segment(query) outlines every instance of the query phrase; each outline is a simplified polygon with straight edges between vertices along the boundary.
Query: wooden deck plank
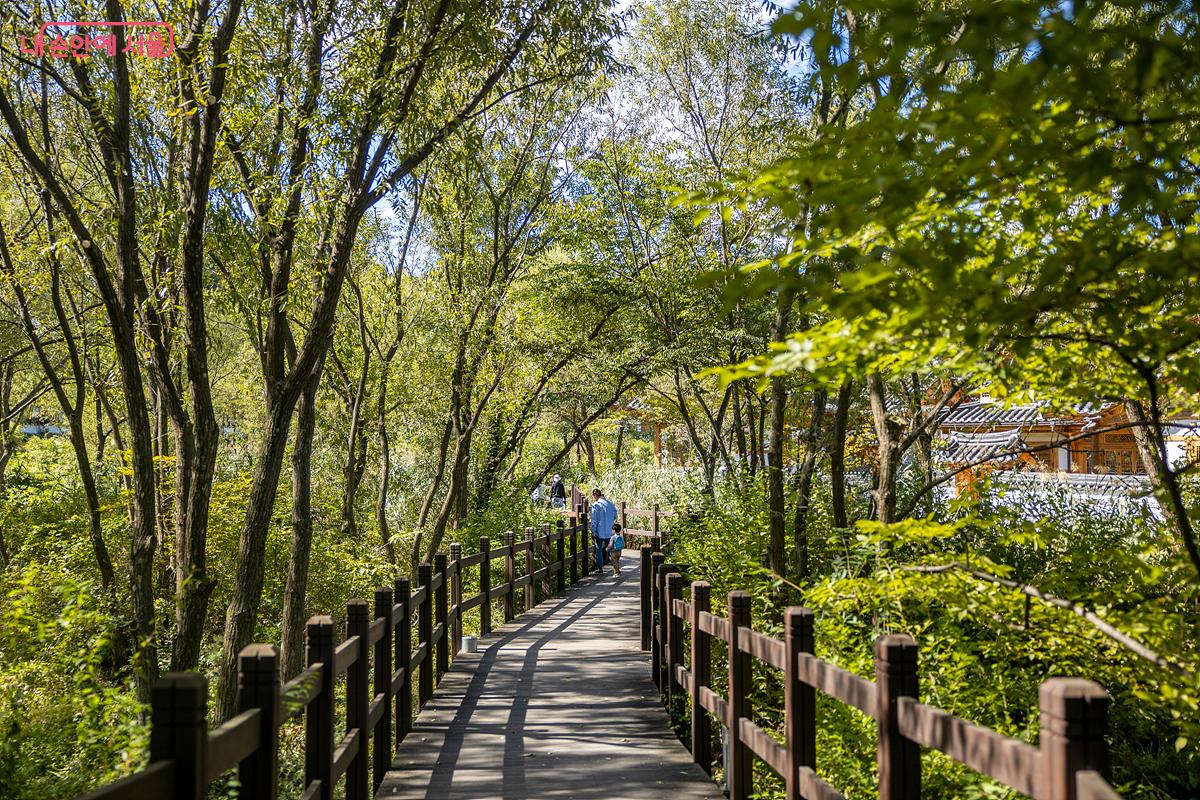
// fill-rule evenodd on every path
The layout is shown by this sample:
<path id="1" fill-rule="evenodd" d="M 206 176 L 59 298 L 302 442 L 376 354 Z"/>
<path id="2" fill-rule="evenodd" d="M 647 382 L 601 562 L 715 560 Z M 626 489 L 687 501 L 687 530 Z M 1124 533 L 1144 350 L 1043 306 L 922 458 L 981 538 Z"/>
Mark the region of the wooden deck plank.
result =
<path id="1" fill-rule="evenodd" d="M 623 578 L 586 579 L 562 598 L 552 599 L 480 640 L 478 654 L 461 654 L 417 720 L 413 731 L 401 746 L 376 797 L 442 800 L 524 800 L 528 798 L 670 798 L 674 800 L 721 800 L 721 790 L 692 761 L 689 753 L 673 734 L 649 677 L 648 656 L 639 649 L 638 576 L 636 560 L 626 557 Z"/>

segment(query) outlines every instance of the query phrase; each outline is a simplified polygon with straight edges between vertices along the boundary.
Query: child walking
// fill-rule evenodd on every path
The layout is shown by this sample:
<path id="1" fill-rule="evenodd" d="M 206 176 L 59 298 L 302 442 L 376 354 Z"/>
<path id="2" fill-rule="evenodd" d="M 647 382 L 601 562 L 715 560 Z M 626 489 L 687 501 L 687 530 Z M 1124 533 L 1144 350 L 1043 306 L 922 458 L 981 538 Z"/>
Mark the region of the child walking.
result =
<path id="1" fill-rule="evenodd" d="M 619 577 L 621 574 L 621 554 L 624 547 L 624 540 L 622 532 L 622 526 L 618 523 L 614 522 L 612 527 L 613 535 L 610 540 L 610 549 L 611 563 L 614 569 L 614 574 Z"/>

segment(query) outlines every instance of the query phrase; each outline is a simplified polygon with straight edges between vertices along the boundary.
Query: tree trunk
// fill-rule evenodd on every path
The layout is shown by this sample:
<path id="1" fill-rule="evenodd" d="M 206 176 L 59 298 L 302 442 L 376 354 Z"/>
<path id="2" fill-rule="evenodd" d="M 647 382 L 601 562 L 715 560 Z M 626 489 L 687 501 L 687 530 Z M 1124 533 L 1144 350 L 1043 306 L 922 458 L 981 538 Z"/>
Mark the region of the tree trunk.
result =
<path id="1" fill-rule="evenodd" d="M 826 411 L 827 393 L 822 389 L 816 389 L 813 394 L 810 426 L 804 436 L 805 453 L 803 461 L 796 475 L 795 484 L 796 503 L 793 524 L 793 534 L 797 563 L 796 575 L 799 580 L 806 580 L 810 576 L 809 553 L 809 542 L 807 525 L 808 513 L 811 505 L 812 479 L 818 458 L 821 429 Z"/>
<path id="2" fill-rule="evenodd" d="M 749 451 L 749 457 L 748 470 L 751 480 L 756 476 L 759 464 L 759 443 L 757 437 L 757 428 L 756 417 L 754 407 L 754 398 L 752 394 L 748 394 L 747 399 L 748 400 L 746 409 L 747 413 L 749 439 L 748 443 Z"/>
<path id="3" fill-rule="evenodd" d="M 733 399 L 733 428 L 738 455 L 739 470 L 746 470 L 748 466 L 747 457 L 747 443 L 741 407 L 741 398 L 742 390 L 740 382 L 733 385 L 734 392 Z"/>
<path id="4" fill-rule="evenodd" d="M 445 468 L 449 452 L 450 441 L 453 430 L 453 409 L 443 428 L 443 433 L 441 438 L 437 466 L 429 488 L 422 503 L 417 522 L 418 528 L 424 528 L 428 519 L 437 491 L 444 476 Z M 413 551 L 413 564 L 414 570 L 420 559 L 419 536 Z"/>
<path id="5" fill-rule="evenodd" d="M 483 463 L 478 472 L 475 490 L 474 507 L 481 510 L 487 507 L 495 490 L 503 456 L 503 444 L 504 432 L 502 419 L 497 416 L 490 419 L 487 430 L 485 451 Z"/>
<path id="6" fill-rule="evenodd" d="M 622 449 L 625 427 L 625 421 L 622 419 L 619 423 L 614 455 L 614 468 L 620 468 L 622 460 Z"/>
<path id="7" fill-rule="evenodd" d="M 313 527 L 311 499 L 311 477 L 312 455 L 316 418 L 316 398 L 321 376 L 319 372 L 309 380 L 298 404 L 295 438 L 292 454 L 292 534 L 285 587 L 281 639 L 282 644 L 280 657 L 283 681 L 289 680 L 301 671 L 304 633 L 307 584 L 310 561 Z"/>
<path id="8" fill-rule="evenodd" d="M 355 507 L 358 493 L 365 471 L 367 455 L 367 445 L 363 422 L 363 405 L 365 401 L 370 360 L 365 331 L 362 335 L 363 343 L 363 366 L 355 392 L 349 405 L 350 426 L 348 431 L 346 456 L 343 468 L 342 518 L 341 529 L 343 535 L 354 537 L 358 534 Z M 360 321 L 362 313 L 361 298 L 360 299 Z"/>
<path id="9" fill-rule="evenodd" d="M 595 449 L 590 432 L 586 432 L 580 437 L 587 459 L 587 467 L 590 474 L 595 474 Z"/>
<path id="10" fill-rule="evenodd" d="M 768 489 L 769 551 L 771 569 L 778 575 L 783 576 L 787 574 L 785 515 L 786 503 L 784 488 L 783 465 L 786 413 L 789 392 L 785 377 L 774 376 L 770 378 L 771 412 L 770 432 L 771 436 L 767 467 Z M 776 312 L 771 331 L 773 342 L 783 342 L 789 321 L 791 298 L 784 292 L 777 300 Z"/>
<path id="11" fill-rule="evenodd" d="M 875 520 L 887 524 L 895 521 L 896 501 L 896 489 L 901 451 L 901 426 L 888 412 L 883 378 L 877 373 L 872 373 L 867 377 L 867 382 L 875 431 L 878 443 L 878 458 L 877 483 L 875 491 Z"/>
<path id="12" fill-rule="evenodd" d="M 847 378 L 839 388 L 832 431 L 830 477 L 831 482 L 833 523 L 835 528 L 845 528 L 849 525 L 846 504 L 845 459 L 845 449 L 849 410 L 853 392 L 853 380 Z"/>
<path id="13" fill-rule="evenodd" d="M 11 424 L 9 419 L 11 412 L 11 392 L 14 372 L 13 361 L 9 360 L 0 367 L 0 502 L 7 497 L 6 469 L 13 453 L 11 435 Z M 0 570 L 7 568 L 9 561 L 9 555 L 4 534 L 4 526 L 0 524 Z"/>
<path id="14" fill-rule="evenodd" d="M 463 436 L 462 457 L 456 461 L 457 472 L 455 479 L 457 486 L 455 497 L 454 529 L 458 529 L 465 520 L 469 511 L 469 503 L 470 458 L 473 435 L 473 430 L 468 429 Z M 437 548 L 432 548 L 430 552 L 430 557 L 435 553 Z"/>
<path id="15" fill-rule="evenodd" d="M 1167 523 L 1180 541 L 1200 578 L 1200 548 L 1197 544 L 1195 532 L 1176 472 L 1166 460 L 1166 447 L 1156 401 L 1152 400 L 1149 412 L 1139 400 L 1126 399 L 1123 404 L 1129 422 L 1134 424 L 1132 431 L 1136 445 Z M 1152 394 L 1156 393 L 1156 384 L 1148 380 Z"/>
<path id="16" fill-rule="evenodd" d="M 133 668 L 139 701 L 148 704 L 152 685 L 159 675 L 155 637 L 153 580 L 154 558 L 157 542 L 154 515 L 156 487 L 152 450 L 151 426 L 142 381 L 140 358 L 132 333 L 132 319 L 126 319 L 119 332 L 114 329 L 114 334 L 122 386 L 126 402 L 130 440 L 130 454 L 133 474 L 131 478 L 131 510 L 129 571 L 130 581 L 131 625 L 134 647 Z"/>
<path id="17" fill-rule="evenodd" d="M 390 563 L 396 564 L 396 553 L 391 537 L 387 516 L 388 495 L 390 482 L 390 446 L 387 425 L 387 410 L 386 406 L 387 390 L 387 363 L 385 362 L 379 390 L 377 410 L 377 435 L 380 453 L 379 462 L 380 472 L 375 507 L 376 524 L 380 539 Z"/>
<path id="18" fill-rule="evenodd" d="M 206 369 L 203 379 L 189 381 L 193 398 L 194 421 L 185 418 L 175 421 L 177 463 L 176 468 L 176 542 L 177 562 L 176 585 L 176 627 L 171 660 L 171 671 L 188 671 L 197 669 L 207 619 L 208 603 L 216 583 L 207 574 L 206 547 L 211 494 L 219 441 L 219 434 L 209 392 L 209 382 Z"/>
<path id="19" fill-rule="evenodd" d="M 462 436 L 457 436 L 451 471 L 451 481 L 430 535 L 429 541 L 412 565 L 413 569 L 422 561 L 430 561 L 441 545 L 451 517 L 459 506 L 459 496 L 466 491 L 465 481 L 469 462 L 469 438 Z"/>
<path id="20" fill-rule="evenodd" d="M 348 438 L 348 447 L 343 468 L 342 516 L 341 531 L 344 536 L 356 537 L 358 533 L 355 504 L 365 471 L 367 452 L 367 444 L 357 407 L 352 411 L 351 431 Z"/>
<path id="21" fill-rule="evenodd" d="M 160 387 L 151 380 L 150 384 L 153 434 L 156 494 L 155 513 L 155 525 L 161 554 L 156 567 L 156 591 L 161 597 L 169 594 L 178 582 L 179 566 L 179 554 L 170 520 L 176 519 L 169 490 L 167 461 L 172 457 L 169 433 L 170 423 Z M 176 465 L 176 475 L 183 474 Z"/>
<path id="22" fill-rule="evenodd" d="M 274 509 L 274 502 L 281 473 L 291 419 L 296 401 L 287 402 L 285 398 L 275 398 L 269 405 L 269 411 L 259 446 L 246 513 L 239 542 L 238 563 L 233 594 L 226 615 L 223 643 L 223 657 L 218 683 L 218 717 L 226 720 L 237 712 L 237 653 L 253 640 L 262 590 L 266 541 Z"/>
<path id="23" fill-rule="evenodd" d="M 772 377 L 770 385 L 772 399 L 771 410 L 771 439 L 769 445 L 767 462 L 769 535 L 770 533 L 769 554 L 771 568 L 777 575 L 787 576 L 785 516 L 785 499 L 782 462 L 783 458 L 787 399 L 788 391 L 783 377 Z"/>

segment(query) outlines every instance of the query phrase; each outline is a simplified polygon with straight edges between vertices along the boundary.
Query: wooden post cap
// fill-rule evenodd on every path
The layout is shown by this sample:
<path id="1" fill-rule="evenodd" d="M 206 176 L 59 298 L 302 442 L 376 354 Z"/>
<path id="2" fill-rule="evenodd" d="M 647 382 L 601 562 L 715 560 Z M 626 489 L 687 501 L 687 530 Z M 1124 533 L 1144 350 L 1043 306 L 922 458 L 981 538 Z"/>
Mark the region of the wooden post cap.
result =
<path id="1" fill-rule="evenodd" d="M 1079 678 L 1052 678 L 1042 683 L 1039 690 L 1039 707 L 1043 728 L 1066 736 L 1077 737 L 1090 728 L 1105 724 L 1111 699 L 1107 692 L 1095 682 Z"/>
<path id="2" fill-rule="evenodd" d="M 906 634 L 891 634 L 880 637 L 875 643 L 874 652 L 878 661 L 899 667 L 913 665 L 917 662 L 918 648 L 914 639 Z"/>
<path id="3" fill-rule="evenodd" d="M 730 610 L 744 611 L 748 612 L 751 607 L 751 597 L 749 593 L 743 590 L 736 590 L 730 592 L 727 597 L 727 603 Z"/>
<path id="4" fill-rule="evenodd" d="M 797 635 L 806 633 L 811 635 L 814 624 L 814 613 L 807 608 L 798 606 L 790 606 L 785 611 L 784 618 L 785 630 Z"/>

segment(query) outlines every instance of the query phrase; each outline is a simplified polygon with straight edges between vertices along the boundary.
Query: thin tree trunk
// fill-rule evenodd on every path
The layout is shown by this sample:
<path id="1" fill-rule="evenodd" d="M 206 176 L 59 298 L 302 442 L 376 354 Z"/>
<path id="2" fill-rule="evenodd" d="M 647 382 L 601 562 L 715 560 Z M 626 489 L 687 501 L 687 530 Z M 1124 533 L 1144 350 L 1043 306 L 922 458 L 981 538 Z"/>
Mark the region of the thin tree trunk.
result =
<path id="1" fill-rule="evenodd" d="M 11 393 L 14 372 L 13 361 L 9 359 L 0 370 L 0 501 L 7 497 L 6 469 L 13 452 L 11 436 Z M 0 569 L 7 568 L 9 561 L 9 555 L 4 532 L 4 526 L 0 524 Z"/>
<path id="2" fill-rule="evenodd" d="M 1166 449 L 1161 422 L 1157 408 L 1157 382 L 1152 375 L 1147 380 L 1152 397 L 1149 411 L 1139 400 L 1126 399 L 1123 404 L 1129 422 L 1134 423 L 1132 431 L 1139 454 L 1145 466 L 1166 521 L 1182 544 L 1199 577 L 1200 575 L 1200 548 L 1197 544 L 1195 532 L 1176 472 L 1166 460 Z"/>
<path id="3" fill-rule="evenodd" d="M 439 449 L 439 457 L 433 478 L 424 498 L 418 517 L 417 528 L 425 528 L 437 491 L 444 476 L 445 468 L 449 452 L 449 445 L 453 428 L 452 414 L 445 423 Z M 414 566 L 419 563 L 420 553 L 420 548 L 418 545 L 413 552 L 413 560 Z"/>
<path id="4" fill-rule="evenodd" d="M 377 435 L 380 450 L 379 463 L 380 472 L 375 507 L 376 524 L 380 539 L 390 563 L 396 564 L 396 552 L 392 542 L 387 515 L 388 496 L 390 481 L 390 445 L 387 424 L 387 410 L 386 406 L 387 390 L 387 363 L 385 363 L 379 390 L 377 412 Z"/>
<path id="5" fill-rule="evenodd" d="M 301 671 L 307 587 L 313 529 L 311 497 L 311 475 L 313 442 L 316 420 L 316 401 L 320 378 L 319 372 L 309 380 L 298 404 L 295 438 L 292 454 L 292 533 L 285 587 L 281 638 L 282 642 L 280 657 L 283 681 L 289 680 Z"/>
<path id="6" fill-rule="evenodd" d="M 819 445 L 821 429 L 826 411 L 827 393 L 822 389 L 818 389 L 813 392 L 811 423 L 804 436 L 805 455 L 797 474 L 795 484 L 796 503 L 793 524 L 793 534 L 797 563 L 796 575 L 799 580 L 806 580 L 810 575 L 808 528 L 807 524 L 812 492 L 812 480 L 819 453 Z"/>
<path id="7" fill-rule="evenodd" d="M 360 345 L 362 356 L 362 368 L 350 405 L 350 424 L 347 440 L 347 454 L 343 469 L 342 534 L 353 537 L 357 536 L 356 505 L 357 496 L 365 471 L 367 455 L 367 445 L 363 422 L 363 408 L 366 401 L 371 359 L 362 293 L 357 283 L 351 277 L 348 281 L 356 299 Z"/>
<path id="8" fill-rule="evenodd" d="M 866 378 L 878 447 L 878 460 L 877 483 L 875 491 L 875 519 L 879 522 L 888 524 L 894 521 L 896 506 L 896 486 L 900 460 L 901 430 L 900 425 L 888 412 L 884 383 L 879 373 L 872 373 Z"/>
<path id="9" fill-rule="evenodd" d="M 747 443 L 741 407 L 741 400 L 742 388 L 740 382 L 734 384 L 733 409 L 734 418 L 733 423 L 733 430 L 737 448 L 739 469 L 743 470 L 747 469 Z"/>
<path id="10" fill-rule="evenodd" d="M 749 439 L 748 443 L 749 453 L 748 471 L 752 481 L 756 475 L 759 464 L 759 445 L 757 437 L 757 426 L 754 405 L 754 400 L 753 395 L 748 395 L 746 408 L 748 425 Z"/>
<path id="11" fill-rule="evenodd" d="M 786 414 L 789 393 L 785 377 L 773 375 L 770 379 L 771 411 L 771 436 L 767 467 L 768 489 L 769 553 L 771 569 L 779 576 L 787 575 L 785 515 L 786 507 L 783 472 Z M 791 299 L 785 292 L 777 300 L 777 307 L 771 330 L 773 342 L 783 342 L 789 322 Z"/>
<path id="12" fill-rule="evenodd" d="M 596 465 L 595 449 L 590 432 L 586 432 L 580 437 L 587 459 L 587 466 L 589 474 L 595 474 L 595 463 Z"/>
<path id="13" fill-rule="evenodd" d="M 833 521 L 835 528 L 846 528 L 848 524 L 846 501 L 845 460 L 845 449 L 849 410 L 853 392 L 853 379 L 846 379 L 839 388 L 834 418 L 830 453 L 831 457 L 830 472 Z"/>
<path id="14" fill-rule="evenodd" d="M 614 456 L 614 467 L 620 468 L 622 460 L 622 448 L 625 429 L 625 422 L 623 418 L 619 423 Z"/>

